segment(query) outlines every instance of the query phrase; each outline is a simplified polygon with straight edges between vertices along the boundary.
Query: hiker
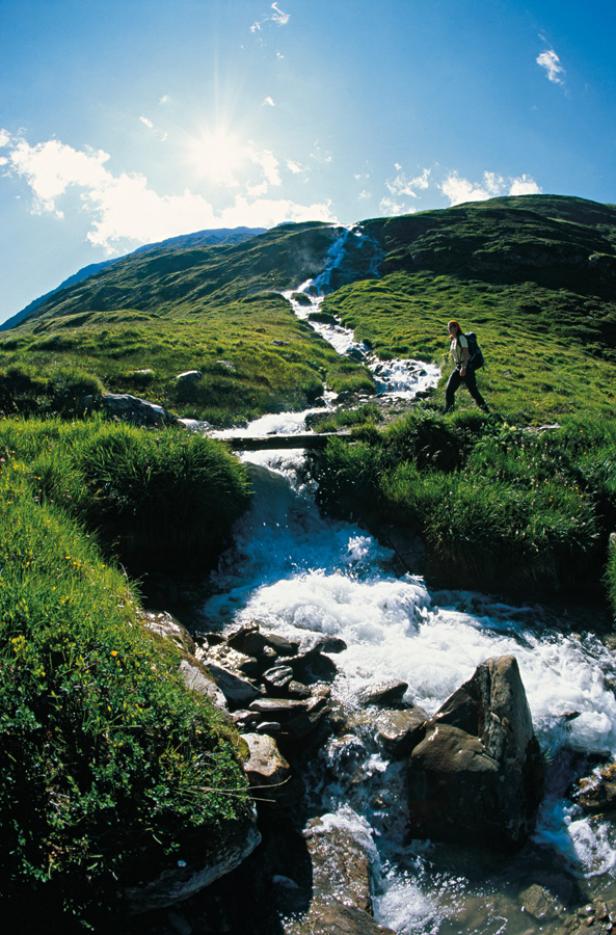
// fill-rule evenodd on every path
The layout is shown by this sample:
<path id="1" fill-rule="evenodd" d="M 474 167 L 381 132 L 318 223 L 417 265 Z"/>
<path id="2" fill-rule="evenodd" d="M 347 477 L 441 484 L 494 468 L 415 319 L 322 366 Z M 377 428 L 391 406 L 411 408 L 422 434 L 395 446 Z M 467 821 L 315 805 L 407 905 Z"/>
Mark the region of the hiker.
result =
<path id="1" fill-rule="evenodd" d="M 469 348 L 469 341 L 462 331 L 460 324 L 455 320 L 450 320 L 448 324 L 448 332 L 451 339 L 450 353 L 456 367 L 451 374 L 446 389 L 446 402 L 445 413 L 452 411 L 455 404 L 455 394 L 460 384 L 464 382 L 471 395 L 479 407 L 485 412 L 489 412 L 489 407 L 481 395 L 477 387 L 475 369 Z"/>

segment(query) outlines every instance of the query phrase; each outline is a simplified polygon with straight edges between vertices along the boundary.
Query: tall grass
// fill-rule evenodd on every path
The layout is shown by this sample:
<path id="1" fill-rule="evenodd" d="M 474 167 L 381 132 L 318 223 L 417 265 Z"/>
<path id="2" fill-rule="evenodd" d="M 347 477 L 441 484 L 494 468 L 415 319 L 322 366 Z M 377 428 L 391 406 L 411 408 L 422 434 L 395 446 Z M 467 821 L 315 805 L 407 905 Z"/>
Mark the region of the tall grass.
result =
<path id="1" fill-rule="evenodd" d="M 598 589 L 602 574 L 608 535 L 614 528 L 616 513 L 616 422 L 589 417 L 583 425 L 573 420 L 557 430 L 533 432 L 474 414 L 449 419 L 419 408 L 368 441 L 350 445 L 331 440 L 323 454 L 314 456 L 320 506 L 332 513 L 366 521 L 377 529 L 384 520 L 420 533 L 427 546 L 427 572 L 436 581 L 453 586 L 476 587 L 515 595 L 544 597 L 567 593 L 579 594 Z"/>
<path id="2" fill-rule="evenodd" d="M 250 490 L 245 467 L 218 442 L 180 430 L 151 431 L 95 419 L 81 422 L 6 420 L 0 423 L 0 453 L 7 459 L 23 459 L 28 465 L 28 476 L 40 502 L 59 505 L 97 535 L 108 555 L 116 555 L 135 572 L 156 568 L 206 570 L 214 563 L 228 539 L 232 524 L 247 506 Z"/>

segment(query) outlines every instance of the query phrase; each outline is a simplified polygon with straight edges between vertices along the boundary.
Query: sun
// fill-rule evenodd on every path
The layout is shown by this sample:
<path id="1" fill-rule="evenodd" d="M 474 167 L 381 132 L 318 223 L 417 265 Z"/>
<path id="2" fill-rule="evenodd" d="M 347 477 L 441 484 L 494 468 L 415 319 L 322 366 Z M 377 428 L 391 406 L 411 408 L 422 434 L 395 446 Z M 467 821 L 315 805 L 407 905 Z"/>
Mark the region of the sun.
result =
<path id="1" fill-rule="evenodd" d="M 247 157 L 246 147 L 231 133 L 224 128 L 219 127 L 213 130 L 202 131 L 199 135 L 191 138 L 187 145 L 187 158 L 193 169 L 199 176 L 204 177 L 218 184 L 238 185 L 237 175 Z"/>

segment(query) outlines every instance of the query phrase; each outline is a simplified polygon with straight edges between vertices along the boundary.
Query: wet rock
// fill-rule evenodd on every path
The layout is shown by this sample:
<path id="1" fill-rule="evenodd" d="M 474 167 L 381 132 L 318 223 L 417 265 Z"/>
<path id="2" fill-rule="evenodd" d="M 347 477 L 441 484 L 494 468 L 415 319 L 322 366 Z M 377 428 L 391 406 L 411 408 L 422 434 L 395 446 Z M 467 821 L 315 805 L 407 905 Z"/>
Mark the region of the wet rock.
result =
<path id="1" fill-rule="evenodd" d="M 266 690 L 269 695 L 284 697 L 287 695 L 287 687 L 293 679 L 293 671 L 290 667 L 282 665 L 278 665 L 267 670 L 263 675 L 263 680 Z"/>
<path id="2" fill-rule="evenodd" d="M 318 644 L 311 649 L 293 656 L 279 658 L 280 664 L 289 666 L 293 671 L 294 677 L 298 680 L 309 684 L 316 681 L 328 681 L 333 679 L 337 673 L 337 668 L 334 662 L 327 656 L 322 654 Z"/>
<path id="3" fill-rule="evenodd" d="M 302 683 L 292 679 L 287 685 L 286 689 L 288 696 L 292 698 L 305 699 L 310 698 L 312 694 L 310 688 Z"/>
<path id="4" fill-rule="evenodd" d="M 195 658 L 189 659 L 184 658 L 180 662 L 179 669 L 186 687 L 193 691 L 205 696 L 209 698 L 216 707 L 227 710 L 227 700 L 225 695 L 217 685 L 210 674 Z"/>
<path id="5" fill-rule="evenodd" d="M 426 721 L 428 720 L 428 715 L 419 705 L 408 709 L 392 710 L 385 711 L 379 714 L 376 721 L 376 734 L 378 740 L 388 754 L 395 758 L 399 758 L 408 755 L 411 751 L 424 737 Z"/>
<path id="6" fill-rule="evenodd" d="M 199 656 L 205 664 L 213 663 L 222 667 L 226 670 L 233 672 L 239 676 L 257 677 L 260 674 L 261 668 L 257 660 L 253 657 L 242 652 L 237 651 L 226 643 L 212 646 L 200 650 Z"/>
<path id="7" fill-rule="evenodd" d="M 548 921 L 557 918 L 564 910 L 564 908 L 556 897 L 546 888 L 537 884 L 531 884 L 519 894 L 519 901 L 522 909 L 538 921 Z"/>
<path id="8" fill-rule="evenodd" d="M 573 797 L 577 804 L 581 806 L 584 810 L 592 814 L 601 814 L 612 817 L 616 812 L 616 761 L 596 770 L 590 775 L 579 780 Z"/>
<path id="9" fill-rule="evenodd" d="M 235 708 L 248 705 L 261 695 L 260 689 L 252 682 L 208 660 L 207 668 L 231 707 Z"/>
<path id="10" fill-rule="evenodd" d="M 310 820 L 303 832 L 311 862 L 313 890 L 317 901 L 329 901 L 336 900 L 347 906 L 370 912 L 371 908 L 370 877 L 370 859 L 366 850 L 353 836 L 350 830 L 329 825 L 321 817 Z"/>
<path id="11" fill-rule="evenodd" d="M 135 914 L 171 906 L 187 899 L 239 866 L 245 858 L 249 856 L 262 840 L 256 824 L 256 810 L 254 808 L 245 820 L 227 823 L 224 832 L 217 841 L 204 844 L 204 860 L 178 860 L 176 866 L 163 871 L 155 880 L 135 886 L 124 888 L 122 895 L 128 905 L 130 911 Z"/>
<path id="12" fill-rule="evenodd" d="M 104 394 L 101 398 L 101 403 L 107 415 L 123 420 L 135 425 L 160 427 L 178 423 L 176 417 L 160 406 L 146 400 L 127 394 Z"/>
<path id="13" fill-rule="evenodd" d="M 261 733 L 249 733 L 241 735 L 249 750 L 249 757 L 244 763 L 244 768 L 251 787 L 255 787 L 256 794 L 279 801 L 283 801 L 289 798 L 289 788 L 291 777 L 291 768 L 288 762 L 280 752 L 275 740 L 271 736 Z"/>
<path id="14" fill-rule="evenodd" d="M 258 714 L 247 709 L 240 709 L 231 713 L 230 717 L 237 729 L 243 732 L 247 732 L 257 728 L 256 727 L 259 722 L 259 716 Z"/>
<path id="15" fill-rule="evenodd" d="M 255 728 L 256 732 L 273 736 L 281 735 L 282 731 L 282 725 L 277 721 L 259 721 Z"/>
<path id="16" fill-rule="evenodd" d="M 260 714 L 264 721 L 278 721 L 281 726 L 281 736 L 291 741 L 301 740 L 314 731 L 328 711 L 327 698 L 320 696 L 316 696 L 307 700 L 263 698 L 253 701 L 250 705 L 250 709 Z"/>
<path id="17" fill-rule="evenodd" d="M 268 649 L 273 650 L 276 655 L 283 656 L 292 656 L 296 654 L 299 648 L 299 644 L 276 634 L 262 631 L 258 623 L 253 623 L 242 626 L 233 632 L 227 639 L 227 645 L 233 649 L 248 656 L 259 657 Z"/>
<path id="18" fill-rule="evenodd" d="M 198 370 L 189 370 L 176 375 L 175 380 L 178 385 L 188 385 L 199 381 L 202 379 L 203 375 L 202 371 Z"/>
<path id="19" fill-rule="evenodd" d="M 534 732 L 530 713 L 516 660 L 510 655 L 487 660 L 479 666 L 470 680 L 454 693 L 427 723 L 425 737 L 412 751 L 409 763 L 409 801 L 412 835 L 469 844 L 508 848 L 520 846 L 532 831 L 543 788 L 543 761 Z"/>
<path id="20" fill-rule="evenodd" d="M 330 653 L 335 654 L 343 652 L 347 649 L 347 644 L 342 638 L 331 636 L 326 636 L 318 639 L 313 649 L 317 649 L 322 653 Z"/>
<path id="21" fill-rule="evenodd" d="M 285 926 L 285 935 L 395 935 L 394 931 L 378 924 L 367 912 L 347 906 L 337 900 L 328 903 L 320 902 L 313 903 L 308 914 L 301 919 L 294 920 Z"/>
<path id="22" fill-rule="evenodd" d="M 359 692 L 358 697 L 359 703 L 364 706 L 373 705 L 380 705 L 384 706 L 397 704 L 401 703 L 404 694 L 408 688 L 408 683 L 398 680 L 391 680 L 387 681 L 382 681 L 368 686 Z"/>
<path id="23" fill-rule="evenodd" d="M 194 640 L 187 629 L 174 617 L 169 613 L 165 611 L 156 612 L 148 611 L 143 613 L 142 619 L 145 627 L 152 632 L 164 638 L 171 640 L 187 653 L 194 654 L 196 649 Z"/>

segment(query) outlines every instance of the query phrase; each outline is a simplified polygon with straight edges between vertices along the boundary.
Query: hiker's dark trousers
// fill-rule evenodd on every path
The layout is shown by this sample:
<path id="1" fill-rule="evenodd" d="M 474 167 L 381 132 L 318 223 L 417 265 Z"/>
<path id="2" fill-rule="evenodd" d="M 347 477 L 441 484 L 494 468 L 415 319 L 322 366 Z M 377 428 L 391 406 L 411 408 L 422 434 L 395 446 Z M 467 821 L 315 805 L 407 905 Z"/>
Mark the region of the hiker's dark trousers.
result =
<path id="1" fill-rule="evenodd" d="M 460 371 L 456 368 L 451 374 L 446 389 L 446 408 L 449 409 L 454 406 L 455 394 L 461 384 L 465 384 L 469 392 L 477 404 L 480 408 L 485 408 L 486 404 L 477 387 L 475 372 L 472 366 L 467 369 L 464 377 L 461 376 Z"/>

